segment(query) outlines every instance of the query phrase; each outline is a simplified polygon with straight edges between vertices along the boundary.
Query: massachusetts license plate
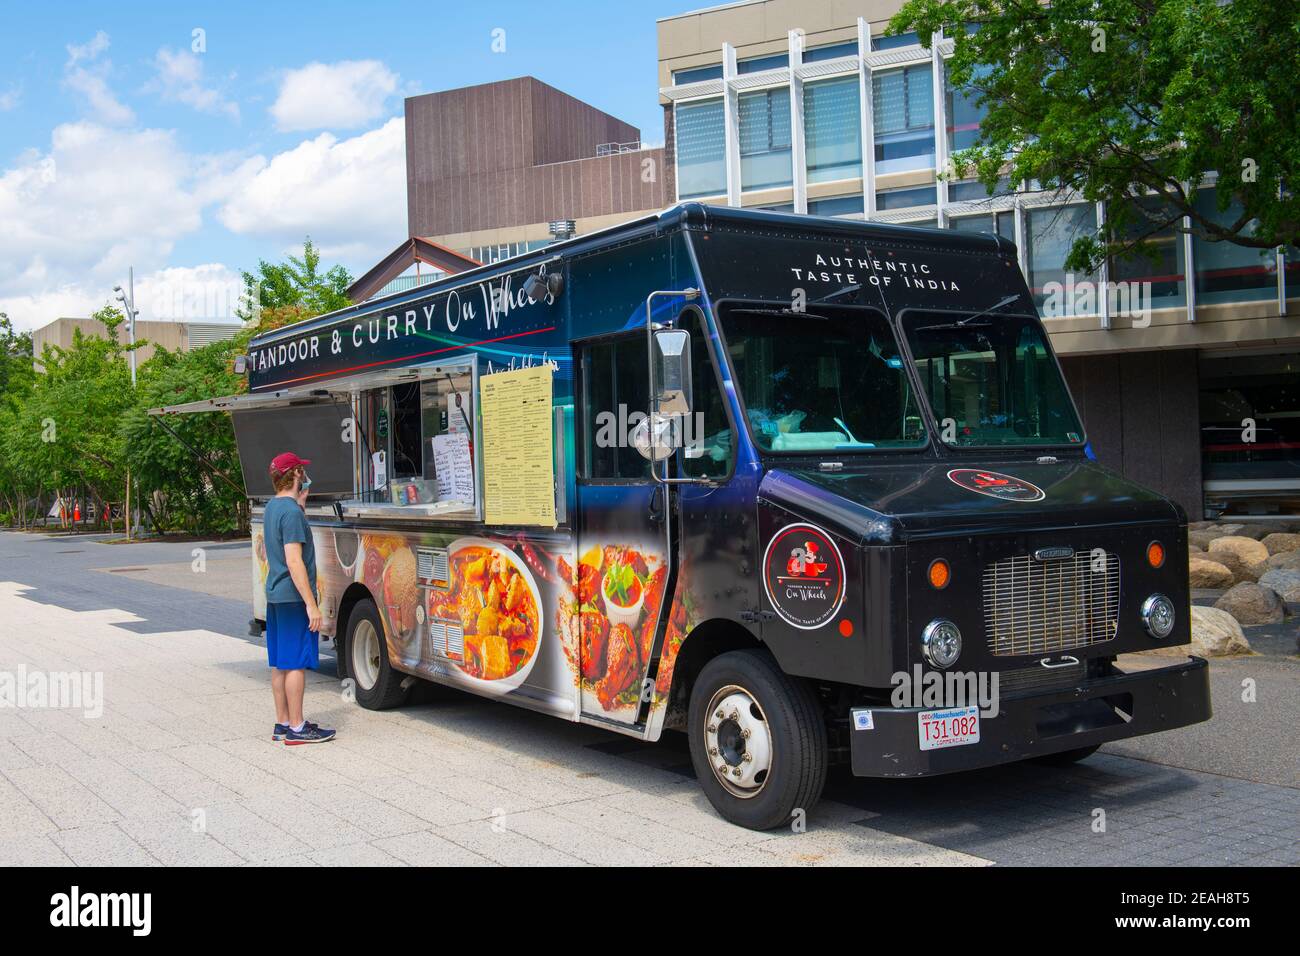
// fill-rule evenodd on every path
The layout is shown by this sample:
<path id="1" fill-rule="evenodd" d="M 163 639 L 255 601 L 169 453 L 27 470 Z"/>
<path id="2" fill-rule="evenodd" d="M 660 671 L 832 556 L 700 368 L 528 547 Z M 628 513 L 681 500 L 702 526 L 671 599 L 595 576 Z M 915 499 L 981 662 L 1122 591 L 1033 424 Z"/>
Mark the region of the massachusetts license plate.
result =
<path id="1" fill-rule="evenodd" d="M 979 714 L 977 706 L 922 712 L 918 713 L 918 726 L 919 748 L 924 751 L 971 744 L 979 742 Z"/>

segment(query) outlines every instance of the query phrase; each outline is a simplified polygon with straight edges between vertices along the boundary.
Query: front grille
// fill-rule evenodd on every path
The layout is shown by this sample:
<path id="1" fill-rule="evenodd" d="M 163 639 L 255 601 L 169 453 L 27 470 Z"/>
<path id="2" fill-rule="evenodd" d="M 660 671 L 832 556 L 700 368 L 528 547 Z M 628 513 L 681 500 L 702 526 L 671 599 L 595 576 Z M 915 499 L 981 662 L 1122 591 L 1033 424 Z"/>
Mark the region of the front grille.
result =
<path id="1" fill-rule="evenodd" d="M 1080 551 L 1066 558 L 1041 561 L 1027 554 L 1006 558 L 986 566 L 983 577 L 983 598 L 987 638 L 991 654 L 998 656 L 1049 654 L 1109 641 L 1116 635 L 1119 599 L 1120 563 L 1115 553 Z"/>
<path id="2" fill-rule="evenodd" d="M 1001 671 L 999 675 L 999 693 L 1014 694 L 1032 691 L 1050 691 L 1075 686 L 1083 681 L 1086 673 L 1084 661 L 1049 667 L 1038 665 Z"/>

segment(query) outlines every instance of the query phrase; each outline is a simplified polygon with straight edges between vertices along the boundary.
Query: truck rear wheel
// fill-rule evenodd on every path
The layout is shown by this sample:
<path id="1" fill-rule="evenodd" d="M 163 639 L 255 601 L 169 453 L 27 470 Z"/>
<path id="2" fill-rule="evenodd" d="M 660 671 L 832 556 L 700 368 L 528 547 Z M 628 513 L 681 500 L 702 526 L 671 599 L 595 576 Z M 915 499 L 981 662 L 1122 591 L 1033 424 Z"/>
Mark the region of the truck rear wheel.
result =
<path id="1" fill-rule="evenodd" d="M 689 709 L 689 736 L 692 761 L 699 782 L 712 805 L 728 821 L 757 831 L 789 824 L 797 811 L 810 809 L 822 795 L 827 765 L 826 729 L 818 702 L 809 685 L 782 672 L 770 654 L 761 650 L 739 650 L 721 654 L 705 665 L 692 687 Z"/>
<path id="2" fill-rule="evenodd" d="M 357 702 L 366 709 L 381 710 L 393 707 L 403 702 L 407 693 L 401 686 L 403 677 L 390 666 L 383 626 L 376 606 L 371 599 L 362 599 L 355 604 L 348 619 L 346 633 L 346 649 L 349 674 L 354 683 Z"/>

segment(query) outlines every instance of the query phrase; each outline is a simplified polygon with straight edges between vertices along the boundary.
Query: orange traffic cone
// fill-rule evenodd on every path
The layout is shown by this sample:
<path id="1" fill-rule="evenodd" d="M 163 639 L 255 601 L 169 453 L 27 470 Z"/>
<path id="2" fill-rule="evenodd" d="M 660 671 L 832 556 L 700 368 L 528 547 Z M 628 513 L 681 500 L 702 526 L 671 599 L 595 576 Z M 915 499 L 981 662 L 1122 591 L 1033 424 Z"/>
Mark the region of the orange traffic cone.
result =
<path id="1" fill-rule="evenodd" d="M 81 522 L 81 511 L 79 502 L 76 502 L 74 505 L 73 517 L 74 523 Z"/>

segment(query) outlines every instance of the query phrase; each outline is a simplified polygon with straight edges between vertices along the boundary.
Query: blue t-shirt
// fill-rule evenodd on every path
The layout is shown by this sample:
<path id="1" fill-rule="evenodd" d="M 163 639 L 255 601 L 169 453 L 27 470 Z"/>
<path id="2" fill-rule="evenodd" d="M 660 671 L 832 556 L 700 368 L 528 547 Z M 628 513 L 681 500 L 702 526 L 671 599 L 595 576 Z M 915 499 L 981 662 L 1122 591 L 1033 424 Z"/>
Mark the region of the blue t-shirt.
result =
<path id="1" fill-rule="evenodd" d="M 284 544 L 289 543 L 302 543 L 302 555 L 313 593 L 316 586 L 316 571 L 313 536 L 304 512 L 295 499 L 287 496 L 275 496 L 268 501 L 264 514 L 264 541 L 268 564 L 266 583 L 267 603 L 304 603 L 290 575 L 285 559 Z"/>

